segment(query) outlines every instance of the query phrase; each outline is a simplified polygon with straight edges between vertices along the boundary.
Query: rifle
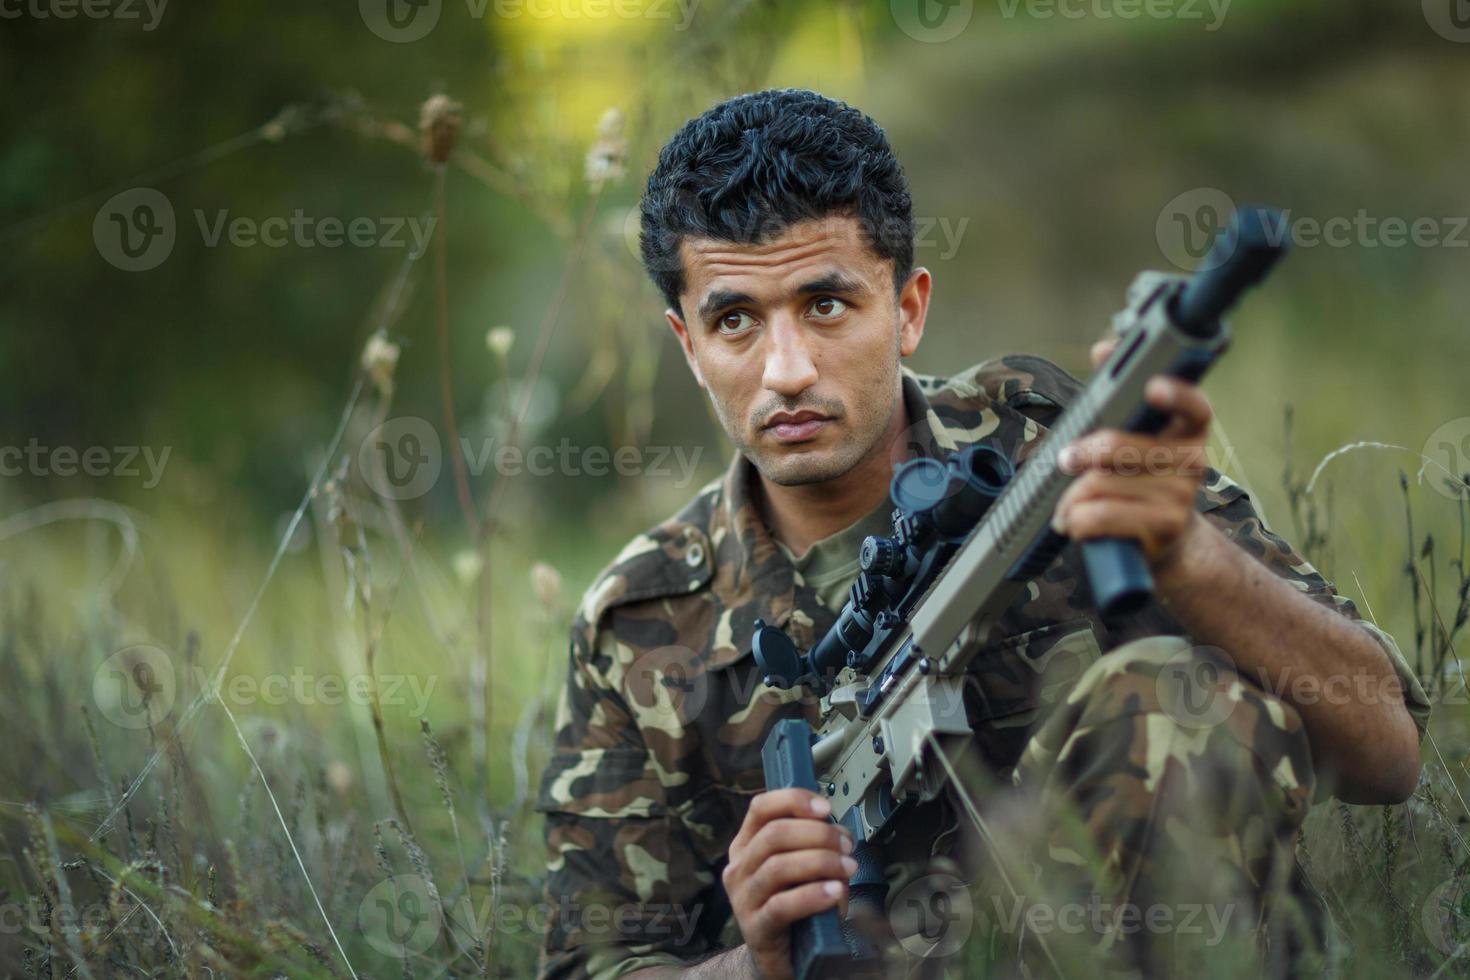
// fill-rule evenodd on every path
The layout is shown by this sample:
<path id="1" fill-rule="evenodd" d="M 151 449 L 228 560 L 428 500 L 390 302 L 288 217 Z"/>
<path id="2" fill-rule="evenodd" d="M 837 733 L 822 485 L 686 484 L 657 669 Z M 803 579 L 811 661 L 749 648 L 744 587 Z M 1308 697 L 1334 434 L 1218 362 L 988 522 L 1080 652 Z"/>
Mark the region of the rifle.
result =
<path id="1" fill-rule="evenodd" d="M 849 886 L 849 909 L 882 915 L 886 890 L 878 846 L 893 833 L 895 818 L 912 804 L 936 799 L 950 778 L 947 762 L 972 736 L 962 698 L 967 666 L 982 644 L 957 642 L 967 627 L 982 640 L 1033 578 L 1045 570 L 1069 542 L 1049 528 L 1056 503 L 1073 478 L 1057 465 L 1058 450 L 1100 427 L 1155 434 L 1170 417 L 1145 403 L 1145 382 L 1161 372 L 1196 383 L 1225 351 L 1230 337 L 1221 317 L 1248 288 L 1263 278 L 1286 249 L 1285 221 L 1271 209 L 1238 209 L 1199 269 L 1188 280 L 1144 272 L 1134 281 L 1128 308 L 1114 318 L 1119 344 L 1019 469 L 1000 451 L 978 443 L 942 461 L 924 456 L 897 466 L 889 489 L 895 511 L 893 537 L 866 537 L 849 597 L 831 629 L 803 656 L 781 629 L 756 621 L 752 650 L 767 685 L 784 689 L 800 684 L 820 696 L 824 723 L 815 735 L 802 719 L 783 720 L 774 726 L 761 750 L 767 790 L 798 786 L 826 795 L 833 807 L 833 819 L 851 831 L 858 868 Z M 830 909 L 792 926 L 792 959 L 797 980 L 872 975 L 878 956 L 863 936 Z M 1136 541 L 1100 538 L 1082 543 L 1083 563 L 1096 605 L 1106 623 L 1134 614 L 1151 599 L 1153 583 Z"/>

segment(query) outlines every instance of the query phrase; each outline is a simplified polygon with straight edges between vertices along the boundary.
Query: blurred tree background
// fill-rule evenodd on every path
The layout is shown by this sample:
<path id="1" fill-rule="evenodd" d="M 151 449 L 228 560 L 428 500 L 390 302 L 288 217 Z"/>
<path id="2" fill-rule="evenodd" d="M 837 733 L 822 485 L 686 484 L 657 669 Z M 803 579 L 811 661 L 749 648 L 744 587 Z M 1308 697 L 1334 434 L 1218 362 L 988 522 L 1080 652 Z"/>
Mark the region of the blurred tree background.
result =
<path id="1" fill-rule="evenodd" d="M 724 466 L 730 450 L 681 357 L 637 256 L 637 200 L 661 144 L 684 121 L 725 96 L 771 86 L 806 86 L 861 107 L 885 128 L 908 174 L 919 224 L 917 259 L 936 275 L 935 301 L 914 369 L 936 374 L 1015 350 L 1039 353 L 1078 373 L 1136 270 L 1185 268 L 1217 201 L 1272 203 L 1308 220 L 1357 222 L 1341 244 L 1305 242 L 1238 315 L 1235 348 L 1206 386 L 1219 416 L 1217 465 L 1248 487 L 1275 528 L 1309 544 L 1326 572 L 1412 648 L 1428 648 L 1412 556 L 1433 527 L 1462 552 L 1457 578 L 1422 587 L 1463 606 L 1463 513 L 1421 452 L 1456 474 L 1470 468 L 1470 406 L 1466 406 L 1470 36 L 1452 6 L 1346 0 L 1162 0 L 1145 8 L 1120 0 L 778 3 L 773 0 L 426 0 L 363 0 L 359 5 L 98 5 L 99 17 L 57 0 L 0 1 L 4 136 L 0 143 L 0 447 L 142 447 L 169 452 L 159 480 L 24 466 L 0 479 L 0 573 L 17 758 L 0 763 L 0 797 L 75 804 L 84 837 L 121 806 L 115 785 L 101 796 L 75 704 L 88 702 L 92 672 L 126 643 L 156 642 L 174 662 L 260 671 L 302 664 L 425 672 L 445 682 L 428 711 L 476 829 L 458 851 L 466 891 L 515 879 L 534 893 L 538 831 L 524 800 L 564 656 L 564 628 L 577 594 L 627 538 L 675 509 Z M 299 779 L 362 810 L 355 834 L 396 811 L 393 758 L 412 813 L 438 796 L 412 713 L 293 704 L 239 713 L 281 795 Z M 466 480 L 478 517 L 464 520 L 449 459 L 430 488 L 401 502 L 378 501 L 351 470 L 364 437 L 388 415 L 425 418 L 444 436 L 438 329 L 442 309 L 457 430 L 473 445 L 679 447 L 696 470 L 668 477 L 503 475 L 477 464 Z M 138 187 L 160 191 L 175 215 L 172 248 L 154 268 L 128 272 L 105 243 L 107 203 Z M 199 807 L 223 820 L 251 767 L 214 709 L 181 723 L 182 695 L 167 727 L 198 752 Z M 402 227 L 394 242 L 233 244 L 219 223 L 294 216 Z M 456 146 L 440 176 L 419 145 L 420 110 L 440 92 L 461 104 Z M 112 782 L 130 783 L 154 742 L 101 739 Z M 362 351 L 376 332 L 398 351 L 390 392 L 363 377 Z M 347 460 L 344 480 L 317 485 L 286 544 L 275 584 L 253 600 L 303 494 Z M 195 886 L 225 853 L 223 828 L 174 872 Z M 424 816 L 417 833 L 435 860 L 453 854 L 450 817 Z M 415 254 L 410 227 L 442 209 L 442 249 Z M 338 889 L 346 920 L 372 879 L 372 855 Z M 485 745 L 530 737 L 515 773 Z M 1400 469 L 1422 521 L 1404 543 Z M 1305 498 L 1311 469 L 1338 446 L 1382 443 L 1333 458 Z M 317 914 L 294 892 L 279 898 L 281 918 Z M 1388 222 L 1434 222 L 1417 243 Z M 1455 763 L 1470 744 L 1451 715 Z M 506 962 L 524 964 L 535 942 L 524 938 Z M 495 499 L 489 533 L 472 533 Z"/>
<path id="2" fill-rule="evenodd" d="M 234 217 L 409 218 L 428 211 L 433 175 L 413 147 L 366 131 L 372 124 L 414 125 L 423 99 L 442 90 L 465 104 L 461 152 L 475 157 L 475 173 L 451 164 L 445 201 L 452 361 L 460 411 L 483 416 L 499 375 L 483 338 L 497 324 L 516 332 L 510 372 L 522 373 L 590 195 L 582 170 L 601 113 L 614 106 L 626 114 L 627 174 L 600 194 L 586 252 L 575 266 L 544 371 L 544 438 L 615 444 L 629 436 L 704 446 L 710 471 L 723 453 L 710 417 L 682 409 L 698 398 L 634 252 L 636 199 L 660 144 L 682 121 L 728 94 L 774 85 L 808 86 L 866 109 L 887 129 L 911 180 L 921 233 L 918 256 L 938 277 L 931 331 L 912 365 L 927 371 L 1019 349 L 1042 353 L 1077 371 L 1136 268 L 1170 267 L 1155 228 L 1170 200 L 1195 188 L 1217 188 L 1239 201 L 1268 201 L 1305 216 L 1449 217 L 1464 209 L 1467 48 L 1438 36 L 1421 15 L 1367 2 L 1233 2 L 1218 20 L 1202 2 L 1175 5 L 1200 19 L 1041 16 L 1045 4 L 976 6 L 957 38 L 929 43 L 907 35 L 888 4 L 646 3 L 647 17 L 544 15 L 576 4 L 499 4 L 514 17 L 450 0 L 424 38 L 395 44 L 374 34 L 362 17 L 236 4 L 227 13 L 168 5 L 152 31 L 135 21 L 17 18 L 2 33 L 7 140 L 0 161 L 0 239 L 4 245 L 1 413 L 11 434 L 45 444 L 174 446 L 168 478 L 155 495 L 217 520 L 270 521 L 301 485 L 303 456 L 321 444 L 347 389 L 347 373 L 370 330 L 372 303 L 408 251 L 402 247 L 209 246 L 200 225 Z M 1353 246 L 1303 251 L 1261 305 L 1214 389 L 1224 418 L 1268 443 L 1287 399 L 1302 403 L 1301 423 L 1325 442 L 1363 436 L 1421 443 L 1426 398 L 1453 388 L 1462 346 L 1464 248 Z M 152 185 L 173 203 L 178 239 L 166 262 L 129 274 L 101 259 L 92 238 L 98 191 Z M 391 334 L 407 347 L 398 374 L 397 409 L 433 418 L 439 412 L 431 288 L 416 288 Z M 613 480 L 538 486 L 537 522 L 552 522 L 630 490 Z M 454 506 L 447 479 L 426 503 L 440 515 Z M 1389 356 L 1415 383 L 1379 370 Z M 272 133 L 229 145 L 275 119 Z M 1346 378 L 1357 397 L 1338 405 Z"/>

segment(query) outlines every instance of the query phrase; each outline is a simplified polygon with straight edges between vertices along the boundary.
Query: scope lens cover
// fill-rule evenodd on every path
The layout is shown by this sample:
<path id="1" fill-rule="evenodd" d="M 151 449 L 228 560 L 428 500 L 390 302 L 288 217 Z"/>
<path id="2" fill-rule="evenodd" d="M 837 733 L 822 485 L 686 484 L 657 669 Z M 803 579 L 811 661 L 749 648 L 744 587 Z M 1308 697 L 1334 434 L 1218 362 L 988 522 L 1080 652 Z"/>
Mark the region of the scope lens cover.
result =
<path id="1" fill-rule="evenodd" d="M 928 512 L 945 498 L 948 484 L 948 468 L 937 460 L 925 457 L 909 461 L 898 468 L 891 481 L 890 494 L 895 505 L 907 514 L 920 514 Z"/>

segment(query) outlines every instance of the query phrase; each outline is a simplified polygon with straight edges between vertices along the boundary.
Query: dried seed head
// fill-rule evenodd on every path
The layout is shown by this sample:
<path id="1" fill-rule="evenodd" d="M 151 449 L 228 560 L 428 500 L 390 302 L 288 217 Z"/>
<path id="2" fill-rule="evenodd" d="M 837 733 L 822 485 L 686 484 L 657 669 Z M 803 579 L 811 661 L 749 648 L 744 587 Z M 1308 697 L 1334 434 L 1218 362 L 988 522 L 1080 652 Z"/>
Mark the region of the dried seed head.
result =
<path id="1" fill-rule="evenodd" d="M 619 180 L 626 173 L 627 141 L 623 134 L 624 117 L 620 109 L 613 107 L 606 110 L 599 121 L 597 139 L 589 150 L 585 164 L 585 177 L 595 190 L 605 182 Z"/>
<path id="2" fill-rule="evenodd" d="M 393 388 L 393 378 L 400 352 L 399 346 L 389 340 L 380 332 L 370 337 L 361 355 L 361 365 L 384 397 L 391 395 Z"/>
<path id="3" fill-rule="evenodd" d="M 608 107 L 599 119 L 597 132 L 600 139 L 621 139 L 623 132 L 625 119 L 621 109 L 617 107 Z"/>
<path id="4" fill-rule="evenodd" d="M 472 549 L 465 549 L 457 552 L 453 559 L 453 568 L 456 576 L 462 583 L 467 584 L 473 583 L 479 576 L 483 567 L 483 559 L 479 552 Z"/>
<path id="5" fill-rule="evenodd" d="M 531 569 L 531 578 L 533 592 L 540 603 L 549 609 L 555 605 L 561 594 L 562 582 L 559 572 L 550 564 L 542 562 L 535 562 Z"/>
<path id="6" fill-rule="evenodd" d="M 325 781 L 332 791 L 341 796 L 346 796 L 353 782 L 353 776 L 351 768 L 345 763 L 339 760 L 334 760 L 328 764 L 325 773 Z"/>
<path id="7" fill-rule="evenodd" d="M 460 132 L 462 119 L 460 103 L 442 94 L 436 94 L 428 99 L 421 108 L 419 125 L 424 154 L 433 164 L 443 164 L 452 153 Z"/>
<path id="8" fill-rule="evenodd" d="M 512 346 L 515 338 L 513 330 L 507 326 L 497 326 L 489 330 L 486 335 L 486 346 L 497 359 L 504 359 Z"/>

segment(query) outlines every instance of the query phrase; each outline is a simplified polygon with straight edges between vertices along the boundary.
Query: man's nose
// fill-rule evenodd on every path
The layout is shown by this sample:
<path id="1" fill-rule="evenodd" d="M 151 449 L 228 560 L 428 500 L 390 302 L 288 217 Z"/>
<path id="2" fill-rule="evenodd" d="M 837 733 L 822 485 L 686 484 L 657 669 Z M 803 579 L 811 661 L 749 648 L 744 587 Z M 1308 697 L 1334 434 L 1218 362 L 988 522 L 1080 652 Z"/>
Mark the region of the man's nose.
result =
<path id="1" fill-rule="evenodd" d="M 808 346 L 809 338 L 802 326 L 791 317 L 779 314 L 770 324 L 762 385 L 769 390 L 788 397 L 794 397 L 814 384 L 819 376 Z"/>

